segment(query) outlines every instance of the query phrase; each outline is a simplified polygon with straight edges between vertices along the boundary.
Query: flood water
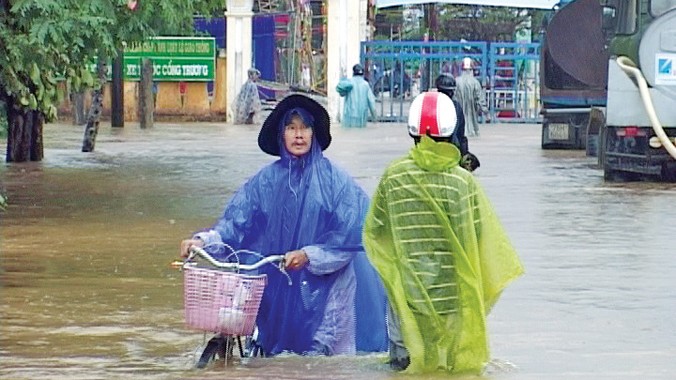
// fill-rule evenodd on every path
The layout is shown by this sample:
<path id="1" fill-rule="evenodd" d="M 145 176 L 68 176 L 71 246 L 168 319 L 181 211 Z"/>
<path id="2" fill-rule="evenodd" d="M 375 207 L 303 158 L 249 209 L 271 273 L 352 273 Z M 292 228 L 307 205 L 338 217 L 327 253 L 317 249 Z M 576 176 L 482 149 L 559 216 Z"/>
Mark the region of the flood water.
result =
<path id="1" fill-rule="evenodd" d="M 177 257 L 179 241 L 216 220 L 233 190 L 272 158 L 259 151 L 256 142 L 258 128 L 220 124 L 159 124 L 147 131 L 130 122 L 121 131 L 102 124 L 94 153 L 81 153 L 82 127 L 51 123 L 45 127 L 45 158 L 42 163 L 0 164 L 0 189 L 9 196 L 9 209 L 1 211 L 0 302 L 0 377 L 8 379 L 262 379 L 441 379 L 449 376 L 404 376 L 390 372 L 382 355 L 325 358 L 288 356 L 193 370 L 194 353 L 204 341 L 203 333 L 185 328 L 182 311 L 182 274 L 168 265 Z M 605 184 L 601 173 L 583 151 L 541 151 L 539 125 L 483 125 L 481 138 L 470 139 L 470 149 L 480 157 L 482 166 L 476 173 L 491 199 L 525 265 L 526 274 L 507 289 L 489 317 L 489 334 L 493 360 L 483 376 L 454 378 L 511 379 L 676 379 L 676 184 L 635 183 Z M 332 144 L 325 154 L 352 173 L 370 194 L 386 164 L 409 149 L 412 143 L 402 124 L 372 124 L 364 130 L 344 130 L 334 127 Z M 0 152 L 4 158 L 5 141 L 1 141 Z"/>

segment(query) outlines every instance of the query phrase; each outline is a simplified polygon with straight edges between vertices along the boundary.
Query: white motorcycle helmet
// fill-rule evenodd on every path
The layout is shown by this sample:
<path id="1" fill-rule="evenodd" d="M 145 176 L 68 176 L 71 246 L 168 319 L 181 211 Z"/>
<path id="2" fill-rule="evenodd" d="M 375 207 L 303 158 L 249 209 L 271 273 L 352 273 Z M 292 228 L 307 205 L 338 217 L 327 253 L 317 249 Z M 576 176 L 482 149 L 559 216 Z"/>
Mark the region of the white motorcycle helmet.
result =
<path id="1" fill-rule="evenodd" d="M 449 140 L 455 130 L 457 122 L 457 117 L 454 104 L 450 98 L 441 92 L 423 92 L 414 99 L 409 109 L 408 124 L 407 128 L 410 136 L 417 138 L 423 135 L 427 135 L 436 140 Z"/>
<path id="2" fill-rule="evenodd" d="M 474 65 L 472 59 L 469 57 L 464 57 L 462 61 L 462 69 L 465 70 L 472 70 Z"/>

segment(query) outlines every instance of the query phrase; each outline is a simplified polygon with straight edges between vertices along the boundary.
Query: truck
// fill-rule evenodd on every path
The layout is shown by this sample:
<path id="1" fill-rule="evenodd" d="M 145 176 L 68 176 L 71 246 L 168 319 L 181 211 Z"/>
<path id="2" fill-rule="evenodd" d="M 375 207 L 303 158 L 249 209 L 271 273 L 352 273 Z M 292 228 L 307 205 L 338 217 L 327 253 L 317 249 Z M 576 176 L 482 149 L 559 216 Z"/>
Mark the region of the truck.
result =
<path id="1" fill-rule="evenodd" d="M 587 127 L 589 123 L 591 108 L 606 106 L 609 52 L 607 45 L 608 36 L 605 32 L 602 23 L 603 8 L 599 0 L 568 0 L 557 3 L 558 8 L 543 26 L 544 32 L 541 43 L 540 58 L 540 95 L 542 122 L 542 130 L 541 145 L 543 149 L 585 149 L 587 145 Z"/>
<path id="2" fill-rule="evenodd" d="M 676 182 L 676 92 L 676 0 L 602 0 L 602 23 L 605 30 L 613 31 L 608 48 L 610 56 L 608 61 L 607 98 L 605 107 L 593 107 L 592 112 L 599 117 L 592 117 L 587 127 L 587 136 L 597 138 L 597 156 L 599 167 L 603 169 L 605 179 L 611 181 L 649 180 L 653 181 Z"/>

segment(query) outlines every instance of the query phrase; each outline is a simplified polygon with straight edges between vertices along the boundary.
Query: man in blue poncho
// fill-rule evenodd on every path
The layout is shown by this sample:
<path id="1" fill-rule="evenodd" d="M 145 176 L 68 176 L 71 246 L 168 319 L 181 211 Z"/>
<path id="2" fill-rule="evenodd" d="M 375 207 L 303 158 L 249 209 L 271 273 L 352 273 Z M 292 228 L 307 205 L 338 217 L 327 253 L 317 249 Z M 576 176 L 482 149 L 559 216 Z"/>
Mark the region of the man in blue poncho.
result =
<path id="1" fill-rule="evenodd" d="M 259 334 L 258 340 L 267 356 L 290 352 L 306 355 L 354 354 L 358 351 L 383 351 L 387 349 L 387 336 L 385 320 L 386 302 L 384 290 L 377 274 L 366 258 L 361 239 L 363 221 L 368 208 L 368 196 L 347 173 L 332 164 L 322 153 L 331 143 L 329 115 L 323 107 L 312 99 L 302 95 L 290 95 L 281 101 L 266 119 L 259 134 L 258 143 L 262 151 L 280 158 L 264 167 L 241 187 L 230 200 L 222 216 L 211 229 L 197 234 L 181 243 L 181 254 L 185 256 L 190 246 L 217 247 L 227 244 L 232 247 L 260 252 L 264 255 L 285 254 L 285 262 L 292 280 L 291 286 L 287 278 L 271 266 L 262 271 L 269 276 L 257 319 Z"/>
<path id="2" fill-rule="evenodd" d="M 362 128 L 366 127 L 369 113 L 372 117 L 376 117 L 375 101 L 375 97 L 368 82 L 363 78 L 364 70 L 360 64 L 353 65 L 353 77 L 342 79 L 338 84 L 336 89 L 340 96 L 345 98 L 341 124 L 345 127 L 351 127 Z"/>

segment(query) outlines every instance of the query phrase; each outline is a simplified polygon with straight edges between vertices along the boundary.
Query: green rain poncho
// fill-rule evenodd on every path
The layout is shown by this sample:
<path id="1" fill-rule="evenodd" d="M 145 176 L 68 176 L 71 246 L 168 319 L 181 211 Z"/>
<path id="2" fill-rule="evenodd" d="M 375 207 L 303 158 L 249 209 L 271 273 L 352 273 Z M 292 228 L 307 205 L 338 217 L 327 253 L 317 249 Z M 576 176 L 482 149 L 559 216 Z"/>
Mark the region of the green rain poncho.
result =
<path id="1" fill-rule="evenodd" d="M 345 98 L 344 106 L 341 123 L 343 127 L 356 128 L 366 128 L 369 112 L 372 117 L 376 117 L 375 101 L 375 97 L 368 82 L 360 75 L 356 75 L 351 78 L 347 78 L 340 80 L 336 88 L 340 96 Z"/>
<path id="2" fill-rule="evenodd" d="M 392 308 L 401 320 L 401 333 L 410 357 L 409 373 L 438 371 L 479 373 L 490 359 L 486 323 L 486 316 L 507 284 L 523 273 L 522 265 L 481 186 L 471 174 L 458 166 L 460 153 L 452 144 L 436 142 L 424 135 L 419 144 L 412 148 L 409 155 L 392 163 L 385 172 L 376 190 L 365 222 L 363 238 L 367 254 L 383 280 Z"/>

